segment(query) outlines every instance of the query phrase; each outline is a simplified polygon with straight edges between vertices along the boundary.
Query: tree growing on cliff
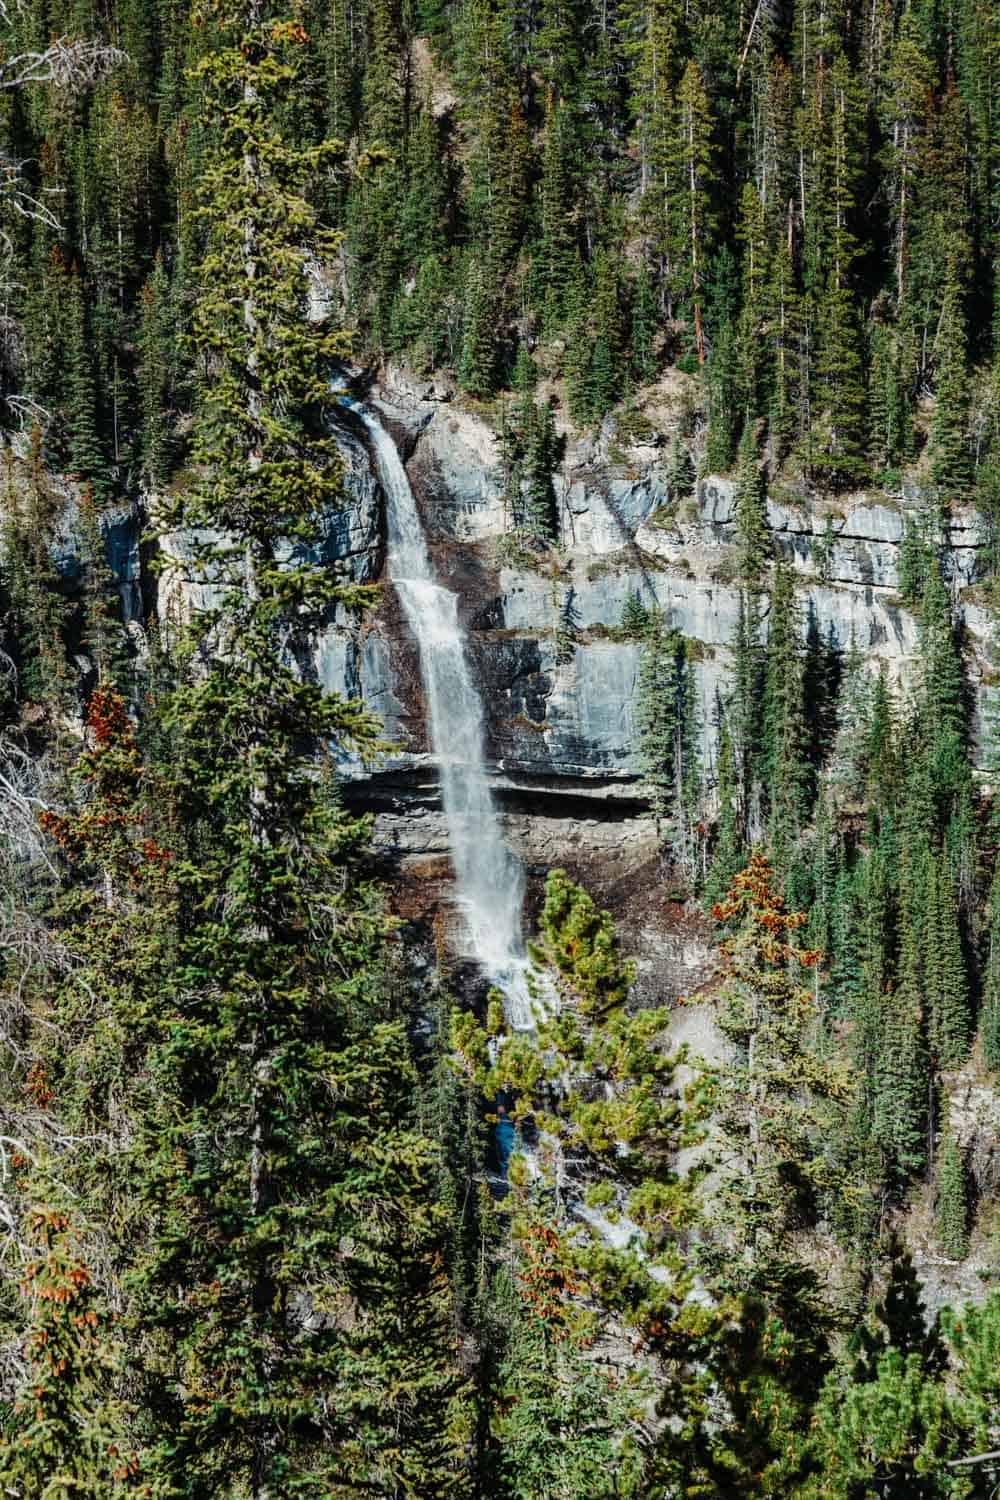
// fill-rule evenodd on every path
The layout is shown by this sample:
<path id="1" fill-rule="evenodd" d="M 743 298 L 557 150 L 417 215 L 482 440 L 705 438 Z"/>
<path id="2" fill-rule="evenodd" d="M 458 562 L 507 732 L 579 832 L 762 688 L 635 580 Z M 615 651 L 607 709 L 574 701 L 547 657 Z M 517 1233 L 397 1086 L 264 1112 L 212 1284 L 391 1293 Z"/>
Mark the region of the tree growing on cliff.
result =
<path id="1" fill-rule="evenodd" d="M 809 736 L 804 695 L 803 658 L 800 635 L 799 613 L 790 569 L 780 564 L 775 570 L 772 583 L 764 681 L 763 712 L 763 777 L 769 804 L 769 839 L 773 858 L 780 869 L 786 870 L 789 850 L 806 817 L 811 780 L 807 756 Z"/>
<path id="2" fill-rule="evenodd" d="M 747 422 L 741 435 L 738 452 L 735 497 L 735 529 L 741 580 L 746 588 L 758 589 L 761 585 L 761 572 L 771 553 L 771 540 L 767 525 L 764 483 L 760 468 L 757 447 L 751 424 Z"/>
<path id="3" fill-rule="evenodd" d="M 635 707 L 638 761 L 650 793 L 651 805 L 662 840 L 689 879 L 696 876 L 699 852 L 695 832 L 701 790 L 700 731 L 695 678 L 686 643 L 676 631 L 666 630 L 659 615 L 648 626 L 637 678 Z"/>

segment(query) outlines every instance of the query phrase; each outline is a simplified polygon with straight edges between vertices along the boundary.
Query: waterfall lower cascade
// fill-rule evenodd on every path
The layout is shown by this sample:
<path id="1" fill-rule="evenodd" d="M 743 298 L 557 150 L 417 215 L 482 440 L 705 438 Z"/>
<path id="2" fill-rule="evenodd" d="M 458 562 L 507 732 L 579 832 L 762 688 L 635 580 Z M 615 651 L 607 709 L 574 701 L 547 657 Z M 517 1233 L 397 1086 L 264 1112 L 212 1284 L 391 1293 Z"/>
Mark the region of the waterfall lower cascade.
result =
<path id="1" fill-rule="evenodd" d="M 471 954 L 505 993 L 508 1023 L 517 1030 L 531 1029 L 535 1020 L 526 982 L 527 969 L 522 940 L 523 870 L 502 839 L 498 813 L 484 772 L 482 704 L 470 673 L 458 620 L 458 597 L 436 583 L 412 489 L 395 443 L 372 413 L 352 402 L 346 402 L 366 426 L 387 506 L 388 574 L 397 591 L 408 623 L 417 641 L 427 705 L 430 740 L 439 774 L 459 904 Z"/>

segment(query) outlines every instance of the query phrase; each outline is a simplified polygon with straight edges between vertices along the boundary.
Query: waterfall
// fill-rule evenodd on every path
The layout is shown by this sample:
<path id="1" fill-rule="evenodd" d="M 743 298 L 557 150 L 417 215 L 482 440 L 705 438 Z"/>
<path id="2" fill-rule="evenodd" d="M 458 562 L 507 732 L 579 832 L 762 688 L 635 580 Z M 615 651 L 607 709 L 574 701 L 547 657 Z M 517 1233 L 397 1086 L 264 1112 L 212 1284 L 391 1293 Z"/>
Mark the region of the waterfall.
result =
<path id="1" fill-rule="evenodd" d="M 429 736 L 439 775 L 459 905 L 471 955 L 505 994 L 507 1018 L 514 1029 L 531 1029 L 534 1015 L 526 983 L 527 969 L 522 940 L 523 869 L 503 841 L 497 810 L 486 779 L 483 750 L 484 732 L 482 704 L 470 671 L 458 622 L 458 597 L 436 583 L 412 489 L 395 443 L 371 412 L 352 402 L 346 402 L 366 426 L 385 498 L 387 518 L 387 570 L 417 643 L 427 705 Z"/>

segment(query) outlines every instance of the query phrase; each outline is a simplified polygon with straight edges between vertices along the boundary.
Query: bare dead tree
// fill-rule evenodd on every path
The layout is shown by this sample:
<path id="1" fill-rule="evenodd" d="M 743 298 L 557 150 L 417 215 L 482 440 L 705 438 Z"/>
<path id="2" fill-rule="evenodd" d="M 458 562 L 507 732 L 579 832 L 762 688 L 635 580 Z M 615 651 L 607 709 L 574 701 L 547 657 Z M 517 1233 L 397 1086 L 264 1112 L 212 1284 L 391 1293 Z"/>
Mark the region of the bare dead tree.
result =
<path id="1" fill-rule="evenodd" d="M 127 53 L 97 39 L 60 37 L 43 50 L 18 53 L 0 63 L 0 89 L 9 90 L 32 84 L 44 83 L 70 90 L 79 90 L 91 87 L 115 68 L 127 61 Z"/>
<path id="2" fill-rule="evenodd" d="M 55 871 L 39 822 L 39 814 L 49 809 L 43 794 L 45 775 L 44 763 L 34 756 L 8 732 L 0 733 L 0 865 L 12 862 L 19 865 L 45 865 L 53 875 Z M 4 666 L 10 660 L 0 651 L 0 681 L 4 675 Z"/>

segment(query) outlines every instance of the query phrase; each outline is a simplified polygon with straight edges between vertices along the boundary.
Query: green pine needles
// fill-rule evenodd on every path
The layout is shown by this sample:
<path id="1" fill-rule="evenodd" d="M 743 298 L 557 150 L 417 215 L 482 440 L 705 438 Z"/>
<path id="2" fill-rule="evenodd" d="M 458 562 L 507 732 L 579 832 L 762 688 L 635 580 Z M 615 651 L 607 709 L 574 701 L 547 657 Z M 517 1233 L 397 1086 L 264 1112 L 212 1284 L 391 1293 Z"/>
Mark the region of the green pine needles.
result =
<path id="1" fill-rule="evenodd" d="M 307 37 L 302 25 L 262 1 L 221 5 L 214 14 L 215 45 L 197 66 L 207 143 L 198 210 L 205 237 L 191 333 L 201 370 L 194 445 L 196 482 L 178 494 L 165 519 L 197 537 L 195 566 L 214 602 L 193 614 L 183 647 L 189 665 L 164 712 L 173 743 L 172 795 L 187 837 L 173 867 L 181 916 L 177 962 L 152 1063 L 160 1106 L 148 1124 L 147 1189 L 158 1227 L 131 1283 L 145 1324 L 159 1331 L 152 1375 L 165 1428 L 151 1460 L 175 1495 L 323 1496 L 354 1484 L 437 1494 L 453 1490 L 463 1425 L 449 1414 L 461 1388 L 452 1357 L 446 1282 L 439 1267 L 443 1214 L 423 1198 L 435 1153 L 408 1121 L 413 1086 L 403 1032 L 389 1023 L 379 993 L 382 905 L 358 865 L 368 826 L 340 809 L 325 759 L 325 746 L 371 754 L 377 726 L 360 706 L 323 693 L 296 665 L 330 608 L 359 609 L 370 596 L 330 574 L 318 552 L 322 515 L 341 502 L 341 472 L 331 428 L 333 363 L 348 347 L 340 330 L 307 319 L 308 265 L 337 246 L 307 195 L 341 156 L 337 144 L 290 145 L 284 123 L 284 101 L 300 77 Z"/>

